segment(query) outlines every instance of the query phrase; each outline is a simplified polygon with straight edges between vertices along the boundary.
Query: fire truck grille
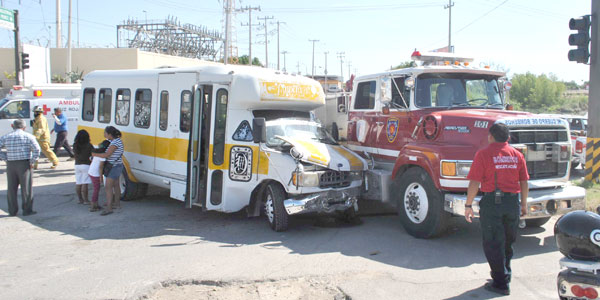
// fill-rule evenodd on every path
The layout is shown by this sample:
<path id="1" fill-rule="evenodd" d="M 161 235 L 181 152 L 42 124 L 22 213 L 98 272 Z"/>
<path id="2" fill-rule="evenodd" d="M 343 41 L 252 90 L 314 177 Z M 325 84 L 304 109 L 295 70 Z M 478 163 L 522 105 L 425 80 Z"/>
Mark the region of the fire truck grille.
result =
<path id="1" fill-rule="evenodd" d="M 541 129 L 523 128 L 511 128 L 510 144 L 519 144 L 532 145 L 544 143 L 546 147 L 550 147 L 552 150 L 552 143 L 563 142 L 569 141 L 567 131 L 563 128 L 545 128 Z M 547 155 L 546 160 L 540 161 L 528 161 L 527 166 L 530 179 L 541 179 L 563 177 L 567 174 L 568 162 L 554 162 L 552 159 L 552 155 Z"/>
<path id="2" fill-rule="evenodd" d="M 349 172 L 327 171 L 320 175 L 320 180 L 319 184 L 320 188 L 335 188 L 346 187 L 350 185 L 351 181 Z"/>
<path id="3" fill-rule="evenodd" d="M 529 129 L 525 130 L 517 128 L 511 128 L 511 137 L 510 142 L 513 143 L 525 144 L 530 143 L 542 143 L 563 142 L 568 141 L 567 131 L 563 129 L 562 130 L 558 129 L 546 129 L 538 131 Z"/>

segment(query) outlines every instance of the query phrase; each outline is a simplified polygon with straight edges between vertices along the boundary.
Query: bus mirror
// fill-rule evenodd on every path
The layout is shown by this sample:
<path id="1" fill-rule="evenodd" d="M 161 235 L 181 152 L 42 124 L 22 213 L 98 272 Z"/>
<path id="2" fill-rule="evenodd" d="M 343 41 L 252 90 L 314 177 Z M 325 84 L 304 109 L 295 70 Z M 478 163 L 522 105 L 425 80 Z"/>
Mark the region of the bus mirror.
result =
<path id="1" fill-rule="evenodd" d="M 253 139 L 254 143 L 265 143 L 266 141 L 266 125 L 265 118 L 254 118 L 253 121 L 253 133 Z"/>

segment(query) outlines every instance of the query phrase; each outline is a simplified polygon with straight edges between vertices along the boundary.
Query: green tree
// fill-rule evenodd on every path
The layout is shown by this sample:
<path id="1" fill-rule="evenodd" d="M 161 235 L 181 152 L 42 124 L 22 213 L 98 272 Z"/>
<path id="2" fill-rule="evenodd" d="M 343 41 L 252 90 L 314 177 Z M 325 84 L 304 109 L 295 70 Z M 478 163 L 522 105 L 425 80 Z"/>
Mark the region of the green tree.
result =
<path id="1" fill-rule="evenodd" d="M 510 91 L 510 97 L 518 109 L 535 112 L 550 112 L 558 110 L 566 101 L 563 94 L 566 88 L 564 83 L 557 80 L 556 76 L 551 74 L 548 76 L 544 74 L 540 75 L 536 75 L 529 72 L 525 74 L 515 74 L 512 79 L 512 88 Z"/>
<path id="2" fill-rule="evenodd" d="M 413 61 L 405 61 L 394 67 L 392 67 L 392 70 L 399 69 L 414 67 L 416 66 L 416 63 Z"/>
<path id="3" fill-rule="evenodd" d="M 237 62 L 241 65 L 247 65 L 248 63 L 248 59 L 249 59 L 248 55 L 243 55 L 239 57 L 239 62 Z M 263 66 L 259 59 L 257 57 L 253 57 L 255 58 L 252 61 L 252 65 L 259 66 Z"/>

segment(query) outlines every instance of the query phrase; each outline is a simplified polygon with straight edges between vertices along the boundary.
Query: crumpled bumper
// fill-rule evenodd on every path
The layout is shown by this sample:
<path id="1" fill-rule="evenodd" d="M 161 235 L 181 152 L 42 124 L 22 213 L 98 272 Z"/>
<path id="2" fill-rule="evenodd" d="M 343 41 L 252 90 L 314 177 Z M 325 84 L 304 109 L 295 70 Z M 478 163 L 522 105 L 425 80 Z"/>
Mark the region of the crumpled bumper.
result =
<path id="1" fill-rule="evenodd" d="M 330 190 L 326 192 L 318 193 L 307 195 L 303 195 L 298 198 L 292 198 L 284 200 L 284 206 L 289 216 L 290 215 L 314 212 L 317 213 L 331 213 L 335 211 L 345 210 L 358 204 L 357 203 L 360 188 L 350 188 L 352 189 L 338 190 Z"/>
<path id="2" fill-rule="evenodd" d="M 548 217 L 554 215 L 561 215 L 574 210 L 585 209 L 585 188 L 568 185 L 563 187 L 552 189 L 548 189 L 530 190 L 527 201 L 528 211 L 527 215 L 521 217 L 521 219 L 527 219 Z M 444 207 L 446 211 L 456 215 L 464 216 L 465 210 L 464 206 L 466 202 L 467 198 L 466 194 L 457 194 L 447 193 L 444 197 Z M 477 196 L 473 204 L 473 210 L 476 217 L 479 213 L 479 202 L 482 196 Z"/>

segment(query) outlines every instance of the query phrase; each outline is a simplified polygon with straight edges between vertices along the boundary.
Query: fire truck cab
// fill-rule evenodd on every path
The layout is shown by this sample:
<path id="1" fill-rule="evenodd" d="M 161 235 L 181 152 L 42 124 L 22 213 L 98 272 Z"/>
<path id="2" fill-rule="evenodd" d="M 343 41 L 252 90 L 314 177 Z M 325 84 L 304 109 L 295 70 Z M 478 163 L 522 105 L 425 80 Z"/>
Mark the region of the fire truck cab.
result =
<path id="1" fill-rule="evenodd" d="M 526 112 L 508 111 L 505 99 L 505 73 L 489 69 L 469 66 L 472 59 L 449 54 L 414 52 L 412 58 L 422 64 L 418 66 L 358 77 L 354 80 L 352 97 L 348 108 L 347 137 L 348 147 L 372 161 L 365 177 L 365 190 L 362 196 L 364 200 L 382 201 L 396 206 L 403 226 L 411 235 L 422 238 L 433 237 L 444 231 L 447 219 L 453 215 L 463 215 L 468 182 L 466 178 L 476 151 L 486 146 L 489 127 L 495 123 L 505 123 L 511 130 L 510 144 L 525 155 L 530 176 L 529 186 L 528 213 L 524 218 L 529 226 L 542 226 L 553 215 L 584 208 L 585 189 L 569 185 L 571 146 L 569 127 L 566 121 L 559 118 L 543 117 Z M 477 215 L 479 196 L 473 206 Z"/>

